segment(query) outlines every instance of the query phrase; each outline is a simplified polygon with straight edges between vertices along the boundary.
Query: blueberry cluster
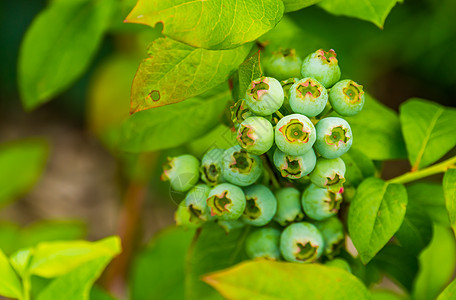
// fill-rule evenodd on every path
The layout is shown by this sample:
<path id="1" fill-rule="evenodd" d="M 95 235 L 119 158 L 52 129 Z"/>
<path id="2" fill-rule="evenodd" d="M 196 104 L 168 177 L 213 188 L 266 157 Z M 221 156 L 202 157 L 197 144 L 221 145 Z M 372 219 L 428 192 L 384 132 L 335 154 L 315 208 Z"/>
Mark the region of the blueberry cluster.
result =
<path id="1" fill-rule="evenodd" d="M 189 154 L 171 158 L 165 166 L 162 179 L 169 180 L 174 190 L 188 193 L 176 213 L 176 224 L 194 228 L 201 226 L 204 222 L 215 221 L 227 231 L 247 225 L 256 227 L 246 240 L 246 252 L 250 258 L 260 257 L 277 260 L 282 259 L 297 262 L 313 262 L 324 256 L 328 260 L 334 259 L 345 239 L 343 225 L 337 216 L 341 204 L 346 167 L 340 156 L 350 150 L 353 140 L 350 124 L 339 116 L 353 116 L 361 110 L 364 104 L 364 94 L 362 86 L 351 80 L 340 80 L 341 74 L 334 50 L 324 51 L 320 49 L 309 55 L 303 60 L 297 56 L 294 50 L 279 51 L 271 56 L 264 65 L 266 76 L 253 80 L 247 89 L 244 98 L 236 102 L 232 109 L 232 120 L 237 133 L 238 144 L 228 149 L 213 149 L 205 153 L 201 161 Z"/>

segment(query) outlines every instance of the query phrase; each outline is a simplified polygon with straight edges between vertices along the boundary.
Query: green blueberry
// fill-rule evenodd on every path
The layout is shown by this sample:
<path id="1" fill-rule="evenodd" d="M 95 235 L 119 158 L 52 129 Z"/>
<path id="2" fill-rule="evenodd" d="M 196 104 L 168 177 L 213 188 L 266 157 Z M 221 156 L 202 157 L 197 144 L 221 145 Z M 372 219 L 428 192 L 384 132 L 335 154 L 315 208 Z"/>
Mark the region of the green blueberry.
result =
<path id="1" fill-rule="evenodd" d="M 249 117 L 254 116 L 254 114 L 246 104 L 244 99 L 239 99 L 234 105 L 230 107 L 231 117 L 231 119 L 233 123 L 235 128 L 237 129 L 242 122 Z"/>
<path id="2" fill-rule="evenodd" d="M 324 87 L 329 88 L 332 86 L 340 79 L 341 73 L 336 56 L 336 54 L 334 50 L 325 51 L 320 49 L 313 53 L 309 54 L 303 61 L 301 72 L 302 77 L 311 77 L 315 79 L 323 85 Z"/>
<path id="3" fill-rule="evenodd" d="M 274 140 L 274 131 L 272 125 L 269 121 L 262 117 L 250 117 L 243 121 L 240 125 L 237 132 L 237 140 L 240 146 L 249 152 L 256 155 L 260 155 L 268 151 L 272 147 Z"/>
<path id="4" fill-rule="evenodd" d="M 321 113 L 324 109 L 328 101 L 328 93 L 325 87 L 315 79 L 307 77 L 302 79 L 297 82 L 290 88 L 289 93 L 289 103 L 291 108 L 293 112 L 302 114 L 308 117 L 312 117 L 316 116 Z"/>
<path id="5" fill-rule="evenodd" d="M 318 153 L 325 158 L 331 159 L 339 157 L 344 154 L 349 150 L 351 146 L 353 141 L 352 132 L 348 122 L 341 118 L 335 117 L 330 117 L 320 120 L 316 125 L 316 141 L 314 146 Z"/>
<path id="6" fill-rule="evenodd" d="M 202 159 L 200 168 L 201 178 L 206 184 L 210 186 L 214 186 L 224 181 L 222 173 L 222 159 L 225 149 L 212 149 L 206 152 Z"/>
<path id="7" fill-rule="evenodd" d="M 345 240 L 345 236 L 342 222 L 336 217 L 332 217 L 323 221 L 317 222 L 316 221 L 315 225 L 321 233 L 325 242 L 325 246 L 324 253 L 329 259 L 332 259 L 339 254 L 344 244 Z"/>
<path id="8" fill-rule="evenodd" d="M 279 246 L 281 233 L 280 230 L 273 228 L 261 228 L 254 231 L 247 236 L 246 241 L 246 251 L 247 255 L 250 259 L 261 258 L 265 258 L 271 260 L 280 260 L 280 250 Z"/>
<path id="9" fill-rule="evenodd" d="M 291 187 L 286 187 L 280 189 L 275 192 L 275 194 L 277 201 L 277 210 L 274 220 L 281 225 L 284 226 L 296 221 L 300 221 L 304 218 L 304 214 L 301 207 L 301 203 L 300 198 L 301 194 L 300 191 L 295 188 Z"/>
<path id="10" fill-rule="evenodd" d="M 264 69 L 266 74 L 279 80 L 283 80 L 292 77 L 300 77 L 301 68 L 302 64 L 302 60 L 296 53 L 295 49 L 286 49 L 284 50 L 279 50 L 278 52 L 274 52 L 266 61 L 264 64 Z"/>
<path id="11" fill-rule="evenodd" d="M 351 80 L 343 80 L 336 83 L 331 89 L 329 93 L 329 100 L 335 112 L 343 116 L 353 116 L 360 112 L 364 106 L 365 98 L 365 94 L 363 90 L 363 86 L 358 84 Z"/>
<path id="12" fill-rule="evenodd" d="M 278 148 L 283 152 L 289 155 L 294 155 L 296 156 L 304 154 L 311 149 L 316 139 L 316 132 L 314 126 L 308 117 L 300 114 L 292 114 L 282 118 L 277 124 L 275 130 L 275 141 Z"/>
<path id="13" fill-rule="evenodd" d="M 258 184 L 248 187 L 244 190 L 246 200 L 246 204 L 244 212 L 242 218 L 243 222 L 247 224 L 257 226 L 261 226 L 265 225 L 271 221 L 275 214 L 277 209 L 277 201 L 274 195 L 270 189 L 263 185 Z"/>
<path id="14" fill-rule="evenodd" d="M 342 269 L 350 273 L 353 273 L 349 264 L 346 260 L 340 258 L 336 258 L 332 260 L 328 260 L 325 264 L 325 265 L 334 267 Z"/>
<path id="15" fill-rule="evenodd" d="M 314 169 L 316 162 L 316 157 L 315 153 L 313 149 L 311 149 L 302 155 L 296 156 L 292 155 L 288 155 L 284 153 L 278 149 L 276 149 L 273 158 L 274 164 L 279 171 L 283 177 L 293 179 L 298 179 L 309 174 Z"/>
<path id="16" fill-rule="evenodd" d="M 344 177 L 346 169 L 342 158 L 328 159 L 321 157 L 316 160 L 317 161 L 316 165 L 314 169 L 310 174 L 310 179 L 312 183 L 319 187 L 329 189 L 334 192 L 339 193 L 343 193 L 343 184 L 345 181 L 345 177 Z"/>
<path id="17" fill-rule="evenodd" d="M 188 208 L 190 212 L 194 217 L 202 219 L 204 222 L 210 218 L 210 214 L 209 210 L 207 206 L 207 199 L 211 188 L 205 184 L 198 184 L 191 189 L 187 194 L 185 198 L 185 203 Z"/>
<path id="18" fill-rule="evenodd" d="M 316 184 L 311 184 L 304 192 L 301 200 L 303 209 L 306 215 L 310 218 L 314 220 L 323 220 L 335 215 L 338 213 L 342 199 L 341 194 L 333 192 L 325 188 L 321 188 L 315 185 Z"/>
<path id="19" fill-rule="evenodd" d="M 284 98 L 284 95 L 282 87 L 280 83 L 277 79 L 270 77 L 262 77 L 252 81 L 248 88 L 247 88 L 245 100 L 247 105 L 254 113 L 258 115 L 265 116 L 270 115 L 278 110 L 282 106 Z"/>
<path id="20" fill-rule="evenodd" d="M 186 205 L 184 199 L 179 205 L 176 211 L 174 216 L 176 224 L 176 225 L 191 229 L 200 227 L 204 222 L 204 220 L 194 216 Z"/>
<path id="21" fill-rule="evenodd" d="M 281 235 L 280 242 L 280 247 L 281 253 L 284 259 L 291 262 L 310 263 L 315 261 L 323 254 L 324 248 L 324 241 L 322 236 L 318 229 L 313 224 L 306 222 L 301 222 L 292 224 L 285 228 Z"/>
<path id="22" fill-rule="evenodd" d="M 225 150 L 223 155 L 222 162 L 222 170 L 223 178 L 229 182 L 236 185 L 243 186 L 248 186 L 254 183 L 258 180 L 261 175 L 263 171 L 263 167 L 262 162 L 260 157 L 256 155 L 250 154 L 244 149 L 237 145 Z"/>
<path id="23" fill-rule="evenodd" d="M 197 158 L 188 154 L 178 156 L 176 157 L 168 158 L 167 162 L 163 166 L 163 172 L 161 176 L 161 180 L 165 181 L 169 180 L 172 189 L 179 192 L 184 192 L 189 190 L 198 182 L 199 178 L 199 162 Z"/>
<path id="24" fill-rule="evenodd" d="M 245 195 L 241 188 L 232 184 L 226 183 L 221 183 L 210 190 L 207 200 L 207 204 L 210 210 L 211 216 L 215 217 L 221 220 L 234 220 L 239 218 L 242 214 L 245 208 L 246 202 Z"/>

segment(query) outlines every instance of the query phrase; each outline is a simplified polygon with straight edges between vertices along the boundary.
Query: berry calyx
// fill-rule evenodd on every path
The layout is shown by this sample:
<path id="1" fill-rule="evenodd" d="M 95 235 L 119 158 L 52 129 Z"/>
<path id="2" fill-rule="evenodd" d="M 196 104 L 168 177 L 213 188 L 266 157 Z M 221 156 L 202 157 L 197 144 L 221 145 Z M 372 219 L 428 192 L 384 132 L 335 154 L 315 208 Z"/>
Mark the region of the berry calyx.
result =
<path id="1" fill-rule="evenodd" d="M 279 171 L 283 177 L 293 179 L 298 179 L 309 174 L 314 168 L 316 163 L 316 159 L 315 152 L 311 149 L 302 155 L 297 156 L 289 155 L 284 153 L 277 148 L 274 153 L 273 160 L 276 167 Z"/>
<path id="2" fill-rule="evenodd" d="M 254 185 L 245 189 L 246 203 L 245 210 L 243 214 L 242 219 L 246 224 L 257 226 L 261 226 L 265 225 L 271 221 L 276 212 L 277 208 L 277 203 L 276 199 L 274 195 L 269 188 L 263 185 Z"/>
<path id="3" fill-rule="evenodd" d="M 304 78 L 295 83 L 290 89 L 290 96 L 289 101 L 291 108 L 294 112 L 302 114 L 306 116 L 311 117 L 316 116 L 321 113 L 324 109 L 328 100 L 328 94 L 326 88 L 322 84 L 315 80 L 311 78 Z"/>
<path id="4" fill-rule="evenodd" d="M 284 98 L 283 90 L 280 83 L 277 79 L 270 77 L 262 77 L 252 81 L 248 88 L 247 88 L 245 100 L 247 105 L 254 113 L 258 115 L 265 116 L 270 115 L 276 111 L 282 106 Z"/>
<path id="5" fill-rule="evenodd" d="M 341 73 L 336 56 L 337 56 L 334 50 L 325 51 L 320 49 L 307 56 L 303 61 L 301 72 L 302 77 L 310 77 L 314 78 L 319 82 L 326 88 L 330 88 L 332 86 L 340 79 Z"/>
<path id="6" fill-rule="evenodd" d="M 282 255 L 288 261 L 304 263 L 308 263 L 316 261 L 322 254 L 324 250 L 324 241 L 322 236 L 318 229 L 313 224 L 306 222 L 290 224 L 282 233 L 280 241 L 280 247 Z"/>
<path id="7" fill-rule="evenodd" d="M 222 161 L 222 172 L 224 179 L 233 184 L 241 186 L 247 186 L 252 184 L 258 180 L 261 175 L 263 171 L 263 167 L 261 159 L 257 156 L 249 153 L 238 145 L 225 150 Z"/>
<path id="8" fill-rule="evenodd" d="M 324 157 L 329 159 L 336 158 L 342 155 L 347 152 L 350 148 L 353 141 L 352 132 L 348 122 L 343 119 L 335 117 L 329 117 L 321 120 L 317 123 L 316 128 L 316 132 L 317 136 L 316 141 L 314 146 L 317 151 Z"/>
<path id="9" fill-rule="evenodd" d="M 283 152 L 290 155 L 302 155 L 311 149 L 316 139 L 316 135 L 315 128 L 311 121 L 306 116 L 299 114 L 291 114 L 281 119 L 277 124 L 275 130 L 275 139 L 277 147 Z"/>
<path id="10" fill-rule="evenodd" d="M 338 158 L 332 159 L 328 159 L 321 157 L 317 159 L 317 162 L 315 168 L 310 175 L 310 180 L 317 186 L 321 188 L 325 188 L 329 189 L 333 192 L 338 193 L 343 193 L 343 184 L 345 181 L 344 173 L 345 175 L 345 165 L 342 159 Z"/>
<path id="11" fill-rule="evenodd" d="M 283 80 L 292 77 L 300 77 L 301 66 L 302 64 L 302 60 L 296 53 L 295 49 L 283 49 L 273 53 L 266 61 L 264 64 L 265 73 L 269 76 L 273 77 L 279 80 Z"/>
<path id="12" fill-rule="evenodd" d="M 320 221 L 328 218 L 332 216 L 336 215 L 339 210 L 342 199 L 342 194 L 333 192 L 325 188 L 321 188 L 315 185 L 316 184 L 311 184 L 304 192 L 302 196 L 302 206 L 304 211 L 309 218 Z"/>
<path id="13" fill-rule="evenodd" d="M 202 159 L 200 168 L 201 178 L 206 184 L 210 186 L 214 186 L 219 183 L 223 182 L 222 169 L 222 160 L 223 154 L 225 150 L 221 149 L 211 149 L 204 155 Z"/>
<path id="14" fill-rule="evenodd" d="M 334 110 L 339 114 L 343 116 L 353 116 L 360 112 L 364 106 L 365 98 L 365 94 L 363 90 L 363 86 L 358 84 L 352 80 L 343 80 L 336 83 L 330 91 L 329 94 L 329 100 Z"/>
<path id="15" fill-rule="evenodd" d="M 245 195 L 241 188 L 231 184 L 227 183 L 223 183 L 216 186 L 210 190 L 207 200 L 207 204 L 210 210 L 211 216 L 214 216 L 219 219 L 224 220 L 234 220 L 239 218 L 242 214 L 245 208 L 246 201 L 245 200 Z"/>
<path id="16" fill-rule="evenodd" d="M 245 149 L 250 153 L 260 155 L 268 151 L 272 147 L 274 140 L 274 131 L 272 126 L 269 121 L 262 117 L 249 117 L 240 125 L 238 129 L 237 140 L 240 146 Z"/>

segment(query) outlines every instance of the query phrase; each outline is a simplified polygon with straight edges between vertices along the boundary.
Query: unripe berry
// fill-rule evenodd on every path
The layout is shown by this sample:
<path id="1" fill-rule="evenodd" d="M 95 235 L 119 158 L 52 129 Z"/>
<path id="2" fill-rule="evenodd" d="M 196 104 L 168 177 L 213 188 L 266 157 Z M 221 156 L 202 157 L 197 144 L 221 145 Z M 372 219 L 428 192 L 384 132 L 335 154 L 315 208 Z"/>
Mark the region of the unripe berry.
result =
<path id="1" fill-rule="evenodd" d="M 274 53 L 268 58 L 264 64 L 265 73 L 269 76 L 273 77 L 279 80 L 283 80 L 292 77 L 300 77 L 301 68 L 302 64 L 302 60 L 296 53 L 295 49 L 284 49 Z"/>
<path id="2" fill-rule="evenodd" d="M 288 187 L 278 189 L 275 194 L 277 201 L 277 211 L 274 220 L 281 225 L 285 226 L 293 222 L 302 220 L 304 218 L 304 214 L 301 207 L 301 202 L 300 197 L 301 193 L 296 188 Z"/>
<path id="3" fill-rule="evenodd" d="M 231 115 L 231 119 L 233 123 L 235 128 L 237 129 L 242 122 L 249 117 L 254 116 L 254 114 L 250 109 L 245 102 L 246 101 L 242 99 L 237 101 L 234 105 L 230 107 Z"/>
<path id="4" fill-rule="evenodd" d="M 311 121 L 306 116 L 299 114 L 292 114 L 282 118 L 277 124 L 275 130 L 275 141 L 278 148 L 283 152 L 290 155 L 302 155 L 311 149 L 316 139 L 316 135 L 315 128 Z"/>
<path id="5" fill-rule="evenodd" d="M 342 199 L 342 195 L 338 193 L 335 193 L 325 188 L 321 188 L 313 184 L 311 184 L 304 192 L 302 196 L 302 206 L 304 211 L 309 218 L 316 220 L 321 220 L 326 219 L 332 216 L 336 215 L 339 210 Z"/>
<path id="6" fill-rule="evenodd" d="M 353 116 L 360 112 L 364 106 L 365 98 L 363 88 L 364 87 L 351 80 L 343 80 L 336 83 L 331 89 L 329 93 L 329 100 L 335 112 L 343 116 Z"/>
<path id="7" fill-rule="evenodd" d="M 240 146 L 249 152 L 256 155 L 260 155 L 268 151 L 272 147 L 274 140 L 274 131 L 272 126 L 269 121 L 262 117 L 249 117 L 240 125 L 238 129 L 237 140 Z"/>
<path id="8" fill-rule="evenodd" d="M 176 211 L 174 216 L 175 218 L 176 225 L 181 226 L 185 228 L 197 228 L 201 226 L 204 222 L 203 220 L 199 218 L 194 216 L 186 205 L 184 199 L 179 205 Z"/>
<path id="9" fill-rule="evenodd" d="M 352 132 L 348 122 L 343 119 L 335 117 L 329 117 L 321 120 L 316 124 L 316 132 L 317 138 L 314 146 L 320 155 L 324 157 L 329 159 L 336 158 L 342 155 L 347 152 L 350 148 L 353 141 Z"/>
<path id="10" fill-rule="evenodd" d="M 341 73 L 336 56 L 335 51 L 331 49 L 327 52 L 320 49 L 315 52 L 308 55 L 304 60 L 302 66 L 301 73 L 302 77 L 310 77 L 314 78 L 324 86 L 324 87 L 329 88 L 332 86 L 340 79 Z"/>
<path id="11" fill-rule="evenodd" d="M 211 216 L 215 216 L 217 219 L 226 220 L 234 220 L 239 218 L 242 214 L 245 208 L 246 202 L 245 195 L 241 188 L 231 184 L 227 183 L 223 183 L 218 185 L 211 189 L 208 196 L 207 200 L 207 204 L 210 210 Z"/>
<path id="12" fill-rule="evenodd" d="M 247 105 L 254 113 L 259 115 L 264 116 L 270 115 L 276 111 L 283 105 L 284 95 L 282 87 L 279 81 L 274 78 L 270 77 L 262 77 L 252 81 L 252 82 L 247 89 L 246 94 L 245 100 Z"/>
<path id="13" fill-rule="evenodd" d="M 302 114 L 308 117 L 316 116 L 321 113 L 324 109 L 328 100 L 328 94 L 326 88 L 320 83 L 316 80 L 311 78 L 304 78 L 295 83 L 290 89 L 290 96 L 289 101 L 291 108 L 294 112 Z"/>
<path id="14" fill-rule="evenodd" d="M 274 153 L 273 160 L 276 167 L 280 172 L 283 177 L 293 179 L 298 179 L 309 174 L 314 168 L 316 164 L 316 157 L 315 153 L 313 149 L 311 149 L 302 155 L 295 156 L 293 155 L 288 155 L 284 153 L 277 148 Z"/>
<path id="15" fill-rule="evenodd" d="M 179 192 L 183 192 L 187 191 L 193 187 L 197 183 L 199 179 L 199 162 L 197 158 L 191 155 L 186 154 L 177 157 L 169 158 L 167 162 L 163 166 L 163 173 L 161 176 L 161 180 L 165 181 L 169 180 L 172 189 Z"/>
<path id="16" fill-rule="evenodd" d="M 345 175 L 345 165 L 342 159 L 338 158 L 332 159 L 326 159 L 321 157 L 317 159 L 317 161 L 315 168 L 311 173 L 310 176 L 311 181 L 318 187 L 330 189 L 332 191 L 338 193 L 343 193 L 343 184 L 345 181 L 344 173 Z"/>
<path id="17" fill-rule="evenodd" d="M 246 250 L 247 256 L 251 259 L 259 258 L 263 258 L 273 260 L 278 260 L 280 257 L 280 248 L 279 248 L 281 232 L 277 229 L 273 228 L 261 228 L 249 234 L 246 240 Z"/>
<path id="18" fill-rule="evenodd" d="M 305 263 L 310 263 L 315 261 L 323 254 L 324 248 L 324 241 L 322 236 L 318 229 L 313 224 L 305 222 L 290 224 L 281 234 L 280 245 L 281 254 L 287 261 Z"/>
<path id="19" fill-rule="evenodd" d="M 345 242 L 345 238 L 343 226 L 342 222 L 336 217 L 332 217 L 320 222 L 316 222 L 315 225 L 321 233 L 325 242 L 325 248 L 324 253 L 327 257 L 331 259 L 338 255 Z"/>
<path id="20" fill-rule="evenodd" d="M 243 186 L 247 186 L 252 184 L 256 182 L 261 175 L 263 171 L 263 167 L 262 162 L 260 157 L 249 153 L 238 145 L 225 150 L 222 161 L 222 170 L 223 178 L 229 182 L 236 185 Z"/>
<path id="21" fill-rule="evenodd" d="M 246 205 L 245 210 L 243 214 L 242 219 L 246 224 L 257 226 L 261 226 L 265 225 L 271 221 L 276 212 L 277 208 L 277 203 L 276 199 L 274 195 L 269 188 L 263 185 L 254 185 L 245 189 L 244 191 L 246 199 Z"/>
<path id="22" fill-rule="evenodd" d="M 199 218 L 204 221 L 208 220 L 210 218 L 210 214 L 209 210 L 207 206 L 207 200 L 209 193 L 211 189 L 210 187 L 204 184 L 198 184 L 191 189 L 187 194 L 185 198 L 185 203 L 188 208 L 190 212 L 194 217 Z"/>
<path id="23" fill-rule="evenodd" d="M 223 154 L 225 150 L 223 149 L 211 149 L 203 156 L 200 169 L 201 174 L 201 178 L 204 182 L 210 186 L 214 186 L 219 183 L 223 182 L 222 169 L 222 160 Z"/>

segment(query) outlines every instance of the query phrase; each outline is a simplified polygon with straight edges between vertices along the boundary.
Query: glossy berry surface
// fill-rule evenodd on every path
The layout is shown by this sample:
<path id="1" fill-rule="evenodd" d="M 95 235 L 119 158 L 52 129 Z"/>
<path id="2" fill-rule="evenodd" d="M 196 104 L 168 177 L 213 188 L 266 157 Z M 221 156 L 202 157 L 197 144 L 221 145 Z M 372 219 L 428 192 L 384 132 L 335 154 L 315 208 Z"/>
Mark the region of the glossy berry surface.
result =
<path id="1" fill-rule="evenodd" d="M 161 180 L 165 181 L 169 180 L 172 189 L 179 192 L 184 192 L 189 190 L 198 182 L 199 178 L 199 162 L 197 158 L 188 154 L 177 156 L 178 157 L 168 158 L 167 162 L 163 165 L 163 173 L 161 176 Z"/>
<path id="2" fill-rule="evenodd" d="M 245 210 L 242 217 L 244 223 L 256 226 L 261 226 L 265 225 L 271 221 L 275 214 L 277 209 L 277 203 L 276 199 L 274 195 L 270 189 L 263 185 L 255 185 L 248 187 L 244 190 L 246 202 Z"/>
<path id="3" fill-rule="evenodd" d="M 280 257 L 280 248 L 279 248 L 281 232 L 277 229 L 273 228 L 262 228 L 256 230 L 249 234 L 246 240 L 246 250 L 247 256 L 251 259 L 259 258 L 263 258 L 273 260 L 278 260 Z"/>
<path id="4" fill-rule="evenodd" d="M 278 148 L 283 152 L 289 155 L 302 155 L 311 149 L 316 139 L 316 132 L 314 126 L 308 117 L 300 114 L 292 114 L 282 118 L 277 124 L 275 130 L 275 141 Z"/>
<path id="5" fill-rule="evenodd" d="M 290 93 L 289 99 L 289 103 L 291 108 L 293 112 L 302 114 L 308 117 L 316 116 L 321 113 L 324 109 L 328 100 L 328 94 L 326 88 L 320 83 L 316 80 L 311 78 L 305 78 L 300 80 L 290 87 L 289 93 Z"/>
<path id="6" fill-rule="evenodd" d="M 256 182 L 261 175 L 263 171 L 263 167 L 262 162 L 260 157 L 249 153 L 238 145 L 225 150 L 222 161 L 222 170 L 223 178 L 229 182 L 236 185 L 243 186 L 247 186 L 252 184 Z"/>
<path id="7" fill-rule="evenodd" d="M 358 84 L 351 80 L 343 80 L 336 83 L 331 89 L 329 93 L 329 100 L 335 112 L 343 116 L 353 116 L 360 112 L 364 106 L 365 98 L 365 94 L 363 90 L 363 86 Z"/>
<path id="8" fill-rule="evenodd" d="M 284 95 L 282 87 L 280 83 L 277 79 L 270 77 L 262 77 L 257 79 L 253 80 L 247 89 L 245 99 L 247 105 L 254 113 L 258 115 L 265 116 L 270 115 L 276 111 L 283 105 Z"/>
<path id="9" fill-rule="evenodd" d="M 179 204 L 174 216 L 176 224 L 176 225 L 191 229 L 200 227 L 204 222 L 203 220 L 199 218 L 194 216 L 186 205 L 185 200 L 184 200 Z"/>
<path id="10" fill-rule="evenodd" d="M 274 140 L 274 131 L 272 125 L 269 121 L 262 117 L 249 117 L 241 123 L 238 129 L 237 134 L 237 140 L 240 146 L 249 152 L 256 155 L 260 155 L 268 151 L 272 147 Z"/>
<path id="11" fill-rule="evenodd" d="M 210 213 L 206 201 L 208 197 L 209 193 L 211 189 L 208 185 L 204 184 L 198 184 L 191 189 L 187 194 L 185 198 L 185 203 L 188 208 L 190 212 L 194 217 L 202 219 L 204 222 L 210 218 Z"/>
<path id="12" fill-rule="evenodd" d="M 301 72 L 302 77 L 310 77 L 314 78 L 324 86 L 324 87 L 329 88 L 332 86 L 340 79 L 341 73 L 336 56 L 336 54 L 334 50 L 325 51 L 321 49 L 308 55 L 303 61 Z"/>
<path id="13" fill-rule="evenodd" d="M 290 187 L 286 187 L 280 189 L 275 192 L 277 203 L 277 210 L 274 220 L 281 225 L 285 226 L 293 222 L 302 220 L 304 218 L 304 214 L 301 207 L 301 194 L 299 190 L 295 188 Z"/>
<path id="14" fill-rule="evenodd" d="M 344 231 L 342 222 L 336 217 L 332 217 L 323 221 L 315 223 L 315 224 L 321 233 L 325 242 L 325 248 L 324 253 L 327 257 L 331 259 L 335 256 L 339 254 L 342 247 L 345 241 Z"/>
<path id="15" fill-rule="evenodd" d="M 266 74 L 279 80 L 282 80 L 293 77 L 300 77 L 302 63 L 302 59 L 297 55 L 295 49 L 286 49 L 275 52 L 268 58 L 264 64 L 264 69 Z"/>
<path id="16" fill-rule="evenodd" d="M 339 210 L 342 199 L 342 195 L 338 193 L 335 193 L 325 188 L 321 188 L 313 184 L 311 184 L 304 192 L 302 196 L 302 206 L 305 213 L 308 217 L 314 220 L 323 220 L 335 215 L 336 215 Z"/>
<path id="17" fill-rule="evenodd" d="M 285 228 L 281 235 L 280 242 L 280 249 L 282 255 L 287 261 L 305 263 L 310 263 L 315 261 L 323 254 L 324 248 L 324 241 L 322 236 L 318 229 L 313 224 L 306 222 L 301 222 L 292 224 Z"/>
<path id="18" fill-rule="evenodd" d="M 239 218 L 242 214 L 245 208 L 246 202 L 244 193 L 242 189 L 232 184 L 227 183 L 223 183 L 216 186 L 210 190 L 207 200 L 207 204 L 210 210 L 210 214 L 218 219 L 225 220 L 234 220 Z"/>
<path id="19" fill-rule="evenodd" d="M 316 157 L 315 153 L 313 149 L 311 149 L 302 155 L 296 156 L 292 155 L 288 155 L 284 153 L 278 149 L 276 149 L 273 158 L 274 164 L 279 171 L 283 177 L 293 179 L 298 179 L 309 174 L 314 168 L 316 164 Z"/>
<path id="20" fill-rule="evenodd" d="M 350 148 L 352 144 L 353 140 L 352 132 L 348 122 L 341 118 L 335 117 L 329 117 L 321 120 L 315 125 L 316 131 L 316 141 L 314 146 L 318 153 L 325 158 L 331 159 L 336 158 L 346 153 Z"/>
<path id="21" fill-rule="evenodd" d="M 343 184 L 345 180 L 344 174 L 346 169 L 343 160 L 339 158 L 332 159 L 328 159 L 321 157 L 318 159 L 314 170 L 311 172 L 310 177 L 311 182 L 317 186 L 323 188 L 327 188 L 334 192 L 339 193 L 343 193 Z"/>
<path id="22" fill-rule="evenodd" d="M 221 149 L 212 149 L 205 153 L 202 159 L 200 168 L 201 178 L 206 184 L 210 186 L 214 186 L 219 183 L 223 182 L 222 169 L 222 160 L 223 154 L 225 150 Z"/>

